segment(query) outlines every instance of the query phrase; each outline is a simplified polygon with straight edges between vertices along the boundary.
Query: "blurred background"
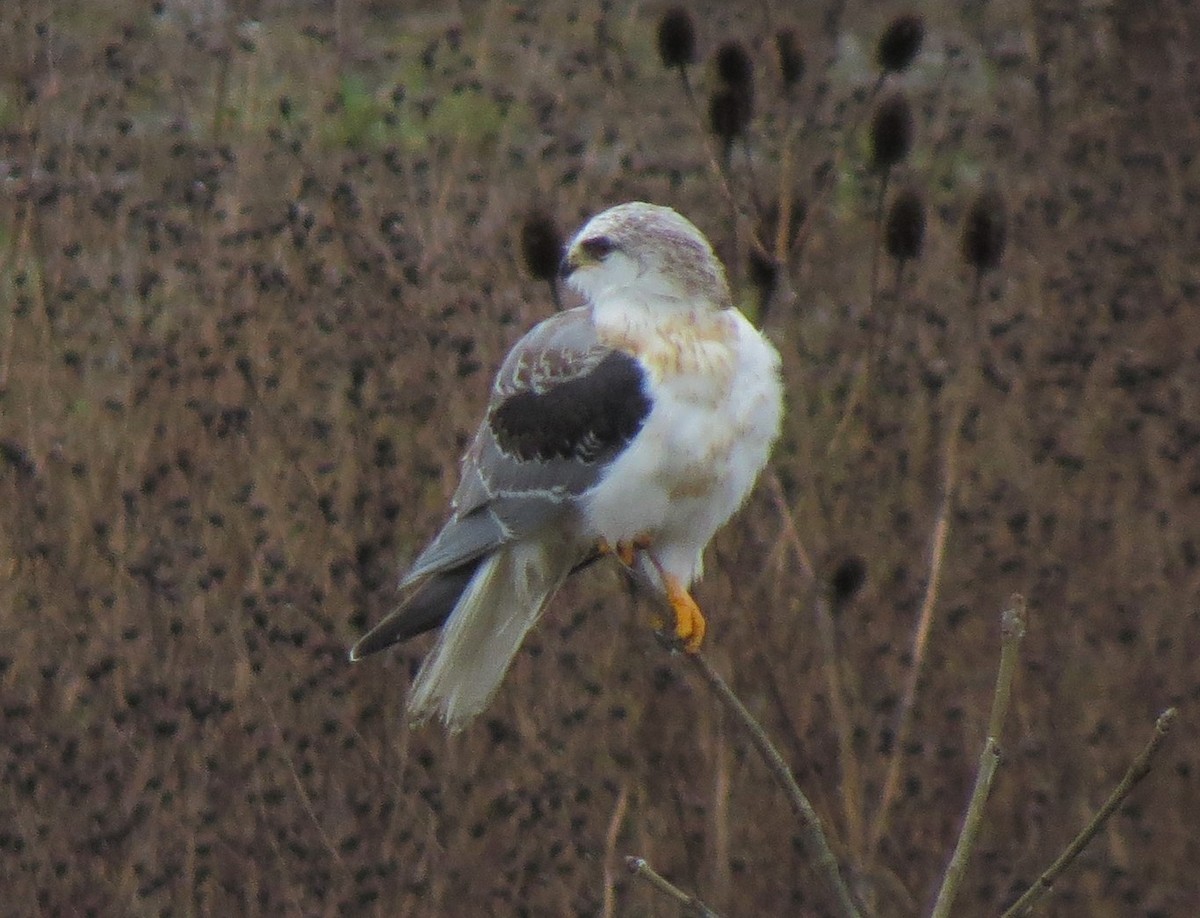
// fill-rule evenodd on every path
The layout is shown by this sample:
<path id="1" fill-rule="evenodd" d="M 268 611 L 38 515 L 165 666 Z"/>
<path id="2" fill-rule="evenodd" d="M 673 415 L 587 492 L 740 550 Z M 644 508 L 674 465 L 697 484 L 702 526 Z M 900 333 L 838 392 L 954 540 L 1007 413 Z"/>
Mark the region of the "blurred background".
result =
<path id="1" fill-rule="evenodd" d="M 678 915 L 678 908 L 623 869 L 634 854 L 726 915 L 830 914 L 828 894 L 766 769 L 696 676 L 661 647 L 615 569 L 599 564 L 564 588 L 522 650 L 490 711 L 461 735 L 404 724 L 405 692 L 431 638 L 350 667 L 346 648 L 394 604 L 397 573 L 439 526 L 496 366 L 521 332 L 556 308 L 542 270 L 562 237 L 603 206 L 637 198 L 675 206 L 706 232 L 729 267 L 738 302 L 782 350 L 790 413 L 771 467 L 746 508 L 714 541 L 697 595 L 710 623 L 707 654 L 773 736 L 817 809 L 853 884 L 881 916 L 926 909 L 950 855 L 982 745 L 1000 648 L 999 614 L 1019 591 L 1030 608 L 998 775 L 958 913 L 996 915 L 1033 881 L 1101 804 L 1169 704 L 1181 715 L 1151 774 L 1052 892 L 1042 915 L 1175 916 L 1200 912 L 1200 744 L 1194 710 L 1200 690 L 1200 166 L 1200 21 L 1189 3 L 961 2 L 932 6 L 881 49 L 903 6 L 889 3 L 695 3 L 660 43 L 664 4 L 628 2 L 290 2 L 18 0 L 0 10 L 0 878 L 6 914 Z"/>

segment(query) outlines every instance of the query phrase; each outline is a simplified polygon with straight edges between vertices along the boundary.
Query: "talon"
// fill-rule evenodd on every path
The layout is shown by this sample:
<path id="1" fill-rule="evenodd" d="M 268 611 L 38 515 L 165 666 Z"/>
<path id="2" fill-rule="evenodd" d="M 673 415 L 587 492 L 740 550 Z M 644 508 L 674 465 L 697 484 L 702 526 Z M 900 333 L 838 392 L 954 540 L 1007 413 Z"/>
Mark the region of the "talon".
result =
<path id="1" fill-rule="evenodd" d="M 674 576 L 661 572 L 667 593 L 667 597 L 675 616 L 675 634 L 686 652 L 695 653 L 701 648 L 706 631 L 706 622 L 700 609 L 686 588 Z"/>
<path id="2" fill-rule="evenodd" d="M 619 540 L 614 546 L 602 537 L 597 540 L 597 549 L 601 555 L 615 555 L 625 567 L 630 567 L 634 564 L 636 552 L 648 549 L 651 543 L 648 536 L 642 535 L 630 540 Z"/>
<path id="3" fill-rule="evenodd" d="M 632 567 L 637 552 L 648 550 L 651 546 L 651 541 L 648 535 L 642 534 L 628 541 L 619 542 L 616 549 L 616 553 L 624 565 L 628 567 Z"/>
<path id="4" fill-rule="evenodd" d="M 615 553 L 622 564 L 627 567 L 631 567 L 634 564 L 636 548 L 634 542 L 618 542 Z"/>

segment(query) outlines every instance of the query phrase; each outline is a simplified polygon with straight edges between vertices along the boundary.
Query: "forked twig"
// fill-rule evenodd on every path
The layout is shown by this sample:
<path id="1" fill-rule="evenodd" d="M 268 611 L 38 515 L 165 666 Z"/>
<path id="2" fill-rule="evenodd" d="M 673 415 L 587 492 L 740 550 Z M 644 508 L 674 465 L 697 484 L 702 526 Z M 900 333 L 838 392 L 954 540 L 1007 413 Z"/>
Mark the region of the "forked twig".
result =
<path id="1" fill-rule="evenodd" d="M 1012 607 L 1002 614 L 1002 647 L 986 740 L 980 758 L 975 784 L 957 842 L 930 918 L 947 918 L 951 913 L 952 907 L 981 828 L 983 812 L 999 762 L 1000 751 L 999 740 L 1010 699 L 1020 642 L 1024 635 L 1027 617 L 1027 607 L 1024 598 L 1018 595 L 1013 597 Z"/>
<path id="2" fill-rule="evenodd" d="M 840 872 L 837 860 L 828 844 L 819 816 L 797 784 L 787 764 L 762 727 L 706 658 L 701 653 L 688 653 L 686 658 L 709 686 L 731 716 L 746 729 L 754 745 L 778 784 L 784 791 L 801 824 L 801 832 L 806 849 L 816 858 L 816 866 L 824 876 L 836 898 L 842 915 L 858 917 L 860 913 Z"/>
<path id="3" fill-rule="evenodd" d="M 1173 725 L 1176 715 L 1176 709 L 1172 707 L 1163 711 L 1157 719 L 1152 737 L 1128 769 L 1122 779 L 1104 804 L 1091 820 L 1071 842 L 1059 857 L 1047 868 L 1021 897 L 1003 914 L 1002 918 L 1015 918 L 1028 914 L 1037 901 L 1048 893 L 1058 878 L 1090 842 L 1129 794 L 1150 772 L 1154 758 Z"/>

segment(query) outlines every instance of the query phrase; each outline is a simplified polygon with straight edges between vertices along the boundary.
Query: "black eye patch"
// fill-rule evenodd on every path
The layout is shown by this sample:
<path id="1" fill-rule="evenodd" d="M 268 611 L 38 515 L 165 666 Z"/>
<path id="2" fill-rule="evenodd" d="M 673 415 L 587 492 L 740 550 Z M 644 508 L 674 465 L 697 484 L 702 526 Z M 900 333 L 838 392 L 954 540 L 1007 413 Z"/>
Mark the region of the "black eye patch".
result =
<path id="1" fill-rule="evenodd" d="M 580 242 L 580 249 L 589 257 L 596 260 L 602 260 L 609 254 L 617 248 L 616 244 L 606 236 L 591 237 Z"/>

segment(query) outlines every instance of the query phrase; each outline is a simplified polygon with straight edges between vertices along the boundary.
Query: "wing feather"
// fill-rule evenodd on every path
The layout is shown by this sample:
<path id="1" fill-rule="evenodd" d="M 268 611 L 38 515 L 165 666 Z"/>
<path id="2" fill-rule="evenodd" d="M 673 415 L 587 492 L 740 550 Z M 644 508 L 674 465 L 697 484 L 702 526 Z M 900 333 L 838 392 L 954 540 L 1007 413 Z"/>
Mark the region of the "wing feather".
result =
<path id="1" fill-rule="evenodd" d="M 637 434 L 652 407 L 641 366 L 634 358 L 599 342 L 587 308 L 565 311 L 537 325 L 513 347 L 497 375 L 487 413 L 464 457 L 460 484 L 453 498 L 451 518 L 402 579 L 402 587 L 428 575 L 475 560 L 512 541 L 533 535 L 548 526 L 569 521 L 576 511 L 578 498 L 598 482 L 607 467 Z"/>

